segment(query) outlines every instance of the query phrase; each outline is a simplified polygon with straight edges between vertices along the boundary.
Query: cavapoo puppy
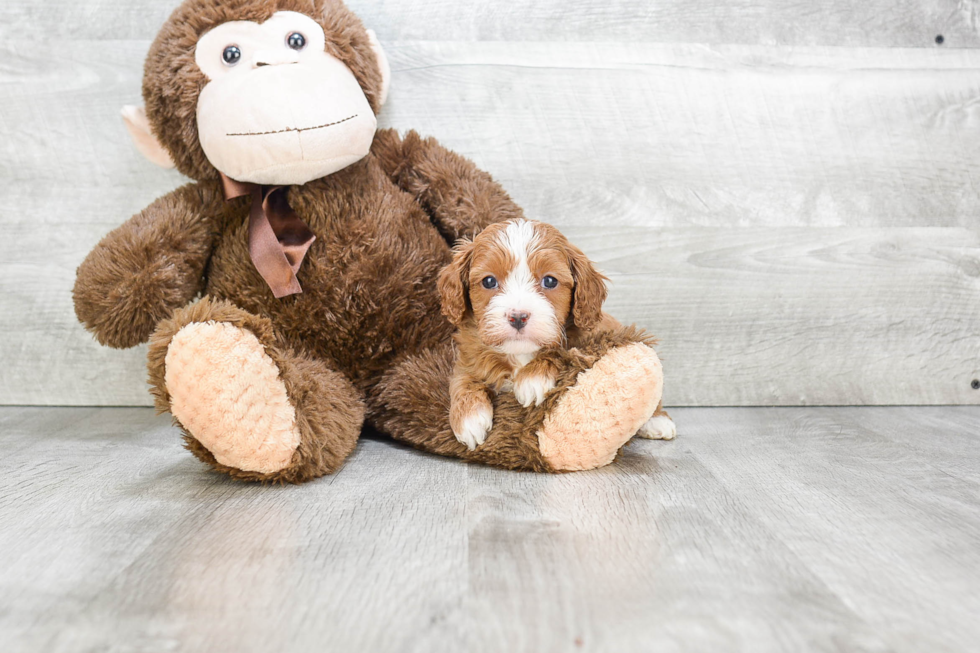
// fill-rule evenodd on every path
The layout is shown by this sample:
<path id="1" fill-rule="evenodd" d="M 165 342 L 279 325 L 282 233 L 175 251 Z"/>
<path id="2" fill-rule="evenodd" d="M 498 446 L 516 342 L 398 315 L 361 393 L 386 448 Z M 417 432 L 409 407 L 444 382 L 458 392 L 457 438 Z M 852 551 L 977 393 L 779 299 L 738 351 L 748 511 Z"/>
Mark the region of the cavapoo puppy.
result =
<path id="1" fill-rule="evenodd" d="M 558 369 L 546 353 L 565 347 L 573 347 L 580 336 L 593 331 L 619 327 L 618 321 L 602 311 L 607 281 L 580 249 L 571 244 L 553 225 L 521 219 L 490 225 L 472 240 L 463 239 L 455 246 L 453 262 L 442 271 L 438 282 L 443 312 L 458 328 L 456 339 L 458 356 L 451 384 L 450 424 L 457 439 L 471 449 L 483 443 L 493 424 L 492 393 L 512 392 L 524 407 L 540 404 L 554 387 Z M 668 415 L 659 406 L 655 414 L 640 430 L 639 435 L 655 439 L 672 439 L 677 431 Z"/>

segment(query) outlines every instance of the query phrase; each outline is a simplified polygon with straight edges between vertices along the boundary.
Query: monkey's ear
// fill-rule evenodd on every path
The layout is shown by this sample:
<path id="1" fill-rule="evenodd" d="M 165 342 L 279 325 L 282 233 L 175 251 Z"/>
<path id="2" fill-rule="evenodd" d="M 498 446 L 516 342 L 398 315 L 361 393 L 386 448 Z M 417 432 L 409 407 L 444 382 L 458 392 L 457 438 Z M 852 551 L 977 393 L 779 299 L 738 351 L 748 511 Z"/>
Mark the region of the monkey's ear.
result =
<path id="1" fill-rule="evenodd" d="M 383 105 L 387 99 L 391 76 L 390 66 L 386 55 L 373 30 L 368 29 L 367 32 L 373 52 L 374 51 L 382 78 L 379 100 L 379 105 Z"/>
<path id="2" fill-rule="evenodd" d="M 140 106 L 127 105 L 123 107 L 121 114 L 127 129 L 137 149 L 150 161 L 164 168 L 174 168 L 175 165 L 170 155 L 152 133 L 149 124 L 144 108 Z"/>

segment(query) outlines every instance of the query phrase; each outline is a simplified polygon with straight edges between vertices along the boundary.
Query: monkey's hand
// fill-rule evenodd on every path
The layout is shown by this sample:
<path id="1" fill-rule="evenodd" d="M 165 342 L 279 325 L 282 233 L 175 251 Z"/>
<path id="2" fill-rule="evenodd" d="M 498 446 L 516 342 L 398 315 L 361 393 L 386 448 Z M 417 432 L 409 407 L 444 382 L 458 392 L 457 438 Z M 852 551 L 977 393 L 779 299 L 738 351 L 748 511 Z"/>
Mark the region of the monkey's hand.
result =
<path id="1" fill-rule="evenodd" d="M 76 316 L 102 344 L 118 348 L 131 347 L 146 341 L 157 323 L 192 300 L 202 290 L 204 268 L 210 256 L 214 238 L 213 216 L 220 211 L 220 194 L 199 184 L 188 184 L 160 198 L 102 239 L 78 268 L 73 294 Z"/>

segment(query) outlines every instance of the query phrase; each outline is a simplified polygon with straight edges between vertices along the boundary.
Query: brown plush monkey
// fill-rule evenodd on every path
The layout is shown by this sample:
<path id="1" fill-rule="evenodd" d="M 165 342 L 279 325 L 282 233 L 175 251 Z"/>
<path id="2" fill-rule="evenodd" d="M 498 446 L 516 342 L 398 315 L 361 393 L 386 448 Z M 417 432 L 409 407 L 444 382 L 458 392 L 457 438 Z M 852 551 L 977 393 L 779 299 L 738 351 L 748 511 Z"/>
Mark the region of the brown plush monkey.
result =
<path id="1" fill-rule="evenodd" d="M 385 99 L 390 70 L 375 38 L 339 0 L 187 0 L 168 19 L 148 54 L 143 87 L 145 109 L 127 108 L 123 115 L 139 149 L 157 164 L 172 165 L 195 181 L 161 198 L 105 237 L 79 267 L 74 293 L 77 316 L 104 345 L 127 348 L 150 339 L 149 374 L 158 409 L 173 413 L 190 449 L 199 459 L 236 478 L 298 483 L 336 470 L 352 451 L 364 424 L 424 450 L 503 467 L 547 471 L 586 469 L 604 465 L 653 413 L 661 397 L 662 371 L 657 356 L 631 328 L 598 333 L 565 358 L 554 389 L 540 405 L 526 410 L 507 394 L 494 407 L 494 427 L 483 444 L 471 452 L 453 436 L 448 421 L 453 327 L 441 314 L 435 278 L 451 258 L 451 243 L 492 223 L 522 217 L 522 211 L 486 173 L 431 139 L 376 129 L 376 115 Z"/>

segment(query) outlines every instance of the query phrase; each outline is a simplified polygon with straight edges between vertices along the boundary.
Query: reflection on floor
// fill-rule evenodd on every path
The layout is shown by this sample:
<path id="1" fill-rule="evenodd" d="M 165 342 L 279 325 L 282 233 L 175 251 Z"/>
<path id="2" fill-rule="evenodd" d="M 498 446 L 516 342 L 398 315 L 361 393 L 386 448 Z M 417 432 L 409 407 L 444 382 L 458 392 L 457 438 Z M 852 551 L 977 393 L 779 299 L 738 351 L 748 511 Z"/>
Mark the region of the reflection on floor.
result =
<path id="1" fill-rule="evenodd" d="M 383 439 L 365 439 L 341 472 L 297 488 L 243 485 L 208 471 L 182 449 L 176 429 L 147 409 L 1 408 L 0 423 L 0 640 L 8 651 L 483 651 L 716 651 L 837 650 L 933 652 L 977 650 L 980 635 L 980 408 L 894 408 L 674 409 L 680 435 L 675 442 L 635 441 L 611 467 L 591 472 L 550 476 L 494 470 L 419 453 Z"/>

